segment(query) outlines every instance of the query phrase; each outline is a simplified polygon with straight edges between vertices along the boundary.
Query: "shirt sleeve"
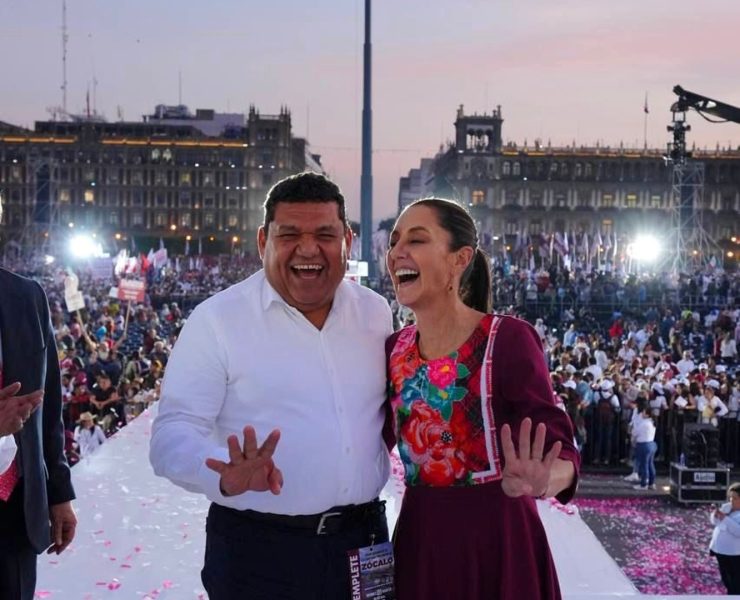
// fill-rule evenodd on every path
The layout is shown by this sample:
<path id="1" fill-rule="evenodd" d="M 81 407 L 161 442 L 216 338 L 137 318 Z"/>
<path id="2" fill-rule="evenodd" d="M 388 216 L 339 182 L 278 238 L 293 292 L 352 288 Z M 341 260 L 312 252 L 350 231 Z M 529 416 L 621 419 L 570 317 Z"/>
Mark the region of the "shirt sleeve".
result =
<path id="1" fill-rule="evenodd" d="M 205 494 L 210 500 L 229 507 L 230 501 L 220 493 L 220 476 L 205 466 L 205 460 L 210 457 L 228 461 L 228 452 L 225 446 L 221 448 L 211 436 L 226 395 L 228 376 L 228 360 L 219 341 L 219 336 L 208 312 L 203 310 L 202 305 L 193 311 L 180 334 L 171 354 L 163 381 L 157 416 L 154 420 L 150 445 L 150 461 L 156 474 L 189 491 Z"/>
<path id="2" fill-rule="evenodd" d="M 15 440 L 13 435 L 8 435 L 0 437 L 0 473 L 4 473 L 11 465 L 15 457 L 17 448 Z"/>
<path id="3" fill-rule="evenodd" d="M 575 472 L 572 485 L 558 494 L 556 498 L 562 503 L 568 503 L 576 492 L 580 462 L 580 455 L 575 445 L 572 425 L 568 414 L 556 405 L 542 345 L 534 329 L 527 323 L 519 319 L 505 317 L 496 336 L 493 358 L 493 382 L 495 393 L 501 395 L 501 422 L 497 424 L 497 428 L 508 422 L 512 429 L 512 438 L 517 448 L 520 422 L 528 416 L 532 419 L 533 427 L 540 423 L 547 424 L 545 454 L 557 440 L 563 442 L 559 458 L 573 463 Z"/>

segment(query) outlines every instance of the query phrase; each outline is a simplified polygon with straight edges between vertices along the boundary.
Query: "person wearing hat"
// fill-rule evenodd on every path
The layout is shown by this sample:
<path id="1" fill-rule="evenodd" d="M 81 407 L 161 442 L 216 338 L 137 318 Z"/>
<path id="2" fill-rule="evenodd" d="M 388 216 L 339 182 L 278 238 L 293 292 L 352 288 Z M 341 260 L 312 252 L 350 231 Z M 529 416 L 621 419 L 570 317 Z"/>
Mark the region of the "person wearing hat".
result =
<path id="1" fill-rule="evenodd" d="M 91 412 L 83 412 L 80 416 L 78 423 L 74 431 L 74 441 L 78 444 L 80 456 L 83 458 L 90 455 L 106 441 L 106 438 L 101 427 L 96 424 L 95 419 Z"/>
<path id="2" fill-rule="evenodd" d="M 631 436 L 635 451 L 635 460 L 636 470 L 641 481 L 632 488 L 642 490 L 655 489 L 655 478 L 656 474 L 654 460 L 657 449 L 657 445 L 655 441 L 656 427 L 650 413 L 650 406 L 645 397 L 639 397 L 636 404 L 636 416 L 632 425 Z"/>
<path id="3" fill-rule="evenodd" d="M 613 390 L 614 382 L 609 379 L 603 379 L 595 390 L 591 407 L 594 412 L 592 418 L 593 437 L 592 458 L 595 465 L 601 463 L 608 465 L 611 461 L 612 448 L 615 435 L 616 418 L 621 409 L 620 400 Z"/>

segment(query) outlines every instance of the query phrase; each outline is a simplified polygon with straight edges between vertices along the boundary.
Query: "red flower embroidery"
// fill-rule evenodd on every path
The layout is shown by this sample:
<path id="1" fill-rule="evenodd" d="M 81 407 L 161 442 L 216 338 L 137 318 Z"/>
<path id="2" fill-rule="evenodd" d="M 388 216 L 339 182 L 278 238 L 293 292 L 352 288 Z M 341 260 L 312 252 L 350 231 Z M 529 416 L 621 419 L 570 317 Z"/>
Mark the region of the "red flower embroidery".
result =
<path id="1" fill-rule="evenodd" d="M 448 486 L 465 477 L 467 473 L 463 448 L 468 444 L 469 431 L 464 418 L 453 418 L 450 423 L 446 422 L 437 410 L 432 408 L 423 401 L 415 401 L 411 406 L 409 415 L 402 426 L 400 434 L 407 447 L 408 454 L 412 461 L 419 466 L 419 478 L 423 483 L 433 486 Z"/>
<path id="2" fill-rule="evenodd" d="M 410 347 L 403 352 L 391 357 L 390 370 L 390 377 L 394 390 L 399 392 L 405 380 L 413 378 L 419 367 L 419 357 L 413 347 Z"/>
<path id="3" fill-rule="evenodd" d="M 455 360 L 449 357 L 445 357 L 428 362 L 428 376 L 431 384 L 440 389 L 446 388 L 454 383 L 457 377 L 457 365 Z"/>

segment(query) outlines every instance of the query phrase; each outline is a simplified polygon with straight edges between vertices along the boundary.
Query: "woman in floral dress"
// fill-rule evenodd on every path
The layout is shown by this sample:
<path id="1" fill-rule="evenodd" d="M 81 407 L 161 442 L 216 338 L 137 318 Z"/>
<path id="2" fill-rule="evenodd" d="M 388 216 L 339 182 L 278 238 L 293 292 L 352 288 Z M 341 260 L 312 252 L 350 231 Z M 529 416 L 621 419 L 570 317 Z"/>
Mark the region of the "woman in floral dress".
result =
<path id="1" fill-rule="evenodd" d="M 558 581 L 544 530 L 538 517 L 535 499 L 553 496 L 566 503 L 575 491 L 579 460 L 568 415 L 556 405 L 539 337 L 531 326 L 518 319 L 489 314 L 491 293 L 489 262 L 479 248 L 474 222 L 460 204 L 440 199 L 423 199 L 409 206 L 399 217 L 391 235 L 387 263 L 399 303 L 413 309 L 417 323 L 401 330 L 388 340 L 392 424 L 405 470 L 406 490 L 395 535 L 397 593 L 399 600 L 560 599 Z"/>

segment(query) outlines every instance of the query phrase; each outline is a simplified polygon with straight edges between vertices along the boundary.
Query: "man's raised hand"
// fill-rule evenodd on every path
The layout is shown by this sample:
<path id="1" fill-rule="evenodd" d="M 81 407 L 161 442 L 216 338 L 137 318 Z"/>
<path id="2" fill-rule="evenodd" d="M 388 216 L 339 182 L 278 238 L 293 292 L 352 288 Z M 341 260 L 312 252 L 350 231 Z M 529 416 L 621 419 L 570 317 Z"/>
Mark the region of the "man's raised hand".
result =
<path id="1" fill-rule="evenodd" d="M 21 388 L 21 384 L 16 382 L 6 387 L 0 389 L 0 437 L 13 434 L 19 431 L 33 412 L 41 405 L 43 394 L 43 390 L 37 390 L 28 394 L 20 396 L 16 395 Z"/>
<path id="2" fill-rule="evenodd" d="M 243 429 L 244 443 L 242 448 L 236 435 L 232 435 L 227 438 L 229 457 L 229 463 L 210 458 L 206 459 L 206 466 L 221 475 L 220 486 L 222 494 L 226 496 L 232 496 L 241 494 L 247 491 L 270 491 L 275 495 L 279 494 L 283 485 L 283 477 L 281 471 L 276 467 L 272 458 L 280 437 L 280 430 L 273 430 L 267 437 L 262 445 L 258 447 L 255 429 L 249 425 Z"/>

